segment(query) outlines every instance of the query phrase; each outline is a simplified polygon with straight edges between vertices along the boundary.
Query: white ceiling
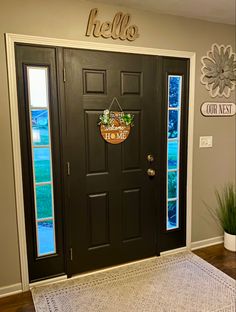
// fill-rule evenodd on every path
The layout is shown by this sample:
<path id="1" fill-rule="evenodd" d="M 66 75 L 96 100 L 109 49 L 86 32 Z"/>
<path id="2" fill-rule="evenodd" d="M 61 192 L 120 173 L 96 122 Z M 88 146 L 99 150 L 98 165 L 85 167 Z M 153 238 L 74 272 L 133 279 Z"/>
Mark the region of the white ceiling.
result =
<path id="1" fill-rule="evenodd" d="M 92 1 L 106 3 L 108 4 L 119 5 L 131 8 L 141 9 L 149 11 L 153 11 L 161 13 L 200 19 L 215 22 L 230 24 L 235 24 L 235 14 L 236 7 L 235 2 L 236 0 L 111 0 L 94 0 Z"/>

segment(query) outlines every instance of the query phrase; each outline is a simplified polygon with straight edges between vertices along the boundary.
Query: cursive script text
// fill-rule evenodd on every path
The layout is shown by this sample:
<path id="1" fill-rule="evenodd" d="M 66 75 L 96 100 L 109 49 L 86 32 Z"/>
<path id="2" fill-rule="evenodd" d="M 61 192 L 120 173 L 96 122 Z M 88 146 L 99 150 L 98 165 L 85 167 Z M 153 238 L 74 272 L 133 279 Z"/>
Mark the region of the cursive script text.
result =
<path id="1" fill-rule="evenodd" d="M 106 21 L 102 23 L 97 19 L 98 10 L 99 9 L 95 8 L 91 10 L 89 18 L 87 27 L 86 36 L 90 36 L 93 34 L 94 37 L 99 37 L 117 39 L 133 41 L 137 38 L 139 37 L 138 28 L 136 25 L 130 25 L 129 26 L 131 17 L 128 13 L 124 14 L 121 12 L 116 13 L 114 17 L 112 22 L 110 21 Z"/>

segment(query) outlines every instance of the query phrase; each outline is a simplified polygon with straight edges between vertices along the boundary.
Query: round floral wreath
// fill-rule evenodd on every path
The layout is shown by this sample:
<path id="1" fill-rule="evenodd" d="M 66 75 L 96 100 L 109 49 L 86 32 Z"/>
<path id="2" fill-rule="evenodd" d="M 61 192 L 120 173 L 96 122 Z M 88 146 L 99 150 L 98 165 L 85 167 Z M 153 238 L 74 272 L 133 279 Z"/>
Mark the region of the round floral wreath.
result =
<path id="1" fill-rule="evenodd" d="M 227 46 L 215 44 L 212 45 L 210 52 L 208 51 L 207 56 L 202 57 L 201 61 L 203 65 L 201 69 L 202 74 L 201 77 L 201 81 L 206 87 L 212 97 L 220 96 L 220 97 L 224 96 L 228 98 L 231 92 L 235 89 L 236 81 L 236 54 L 232 52 L 232 47 L 229 45 Z"/>
<path id="2" fill-rule="evenodd" d="M 111 126 L 113 122 L 114 118 L 112 115 L 113 112 L 107 109 L 99 116 L 99 120 L 100 120 L 98 124 L 99 125 Z M 134 115 L 133 115 L 129 113 L 127 114 L 122 111 L 116 118 L 119 120 L 120 124 L 123 124 L 127 126 L 131 126 L 131 128 L 134 124 Z"/>

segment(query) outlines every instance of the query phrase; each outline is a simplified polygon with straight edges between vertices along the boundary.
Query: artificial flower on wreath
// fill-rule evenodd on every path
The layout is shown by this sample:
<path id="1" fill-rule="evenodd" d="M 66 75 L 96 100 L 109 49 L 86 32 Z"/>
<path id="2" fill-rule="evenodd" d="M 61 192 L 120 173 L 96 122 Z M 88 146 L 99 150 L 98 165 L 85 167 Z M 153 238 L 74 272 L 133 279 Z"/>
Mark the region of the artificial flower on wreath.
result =
<path id="1" fill-rule="evenodd" d="M 113 117 L 112 119 L 111 114 L 112 112 L 107 109 L 103 111 L 103 114 L 100 114 L 99 118 L 99 122 L 98 125 L 112 126 Z M 134 115 L 133 115 L 129 113 L 127 114 L 123 112 L 122 111 L 120 115 L 119 113 L 119 120 L 120 124 L 124 124 L 126 126 L 131 126 L 131 128 L 134 124 Z"/>

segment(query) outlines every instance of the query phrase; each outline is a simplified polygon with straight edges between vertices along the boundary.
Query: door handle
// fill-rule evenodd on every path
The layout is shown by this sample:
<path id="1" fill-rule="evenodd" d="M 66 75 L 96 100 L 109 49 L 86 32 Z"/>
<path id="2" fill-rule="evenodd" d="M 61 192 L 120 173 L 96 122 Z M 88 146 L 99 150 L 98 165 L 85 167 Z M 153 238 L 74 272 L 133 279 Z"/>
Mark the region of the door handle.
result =
<path id="1" fill-rule="evenodd" d="M 149 168 L 147 171 L 147 175 L 150 177 L 154 177 L 156 175 L 156 171 L 153 169 Z"/>

